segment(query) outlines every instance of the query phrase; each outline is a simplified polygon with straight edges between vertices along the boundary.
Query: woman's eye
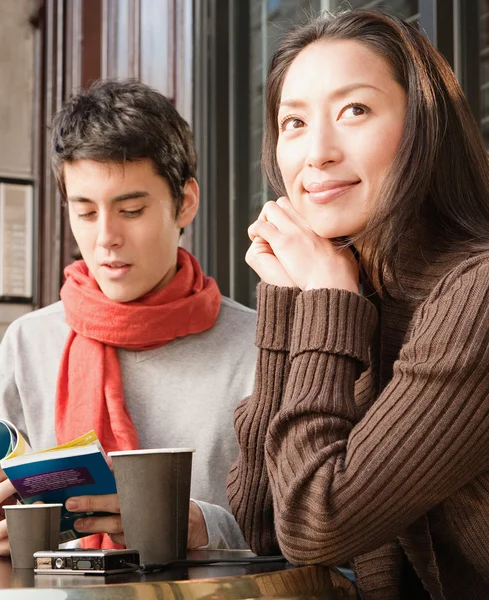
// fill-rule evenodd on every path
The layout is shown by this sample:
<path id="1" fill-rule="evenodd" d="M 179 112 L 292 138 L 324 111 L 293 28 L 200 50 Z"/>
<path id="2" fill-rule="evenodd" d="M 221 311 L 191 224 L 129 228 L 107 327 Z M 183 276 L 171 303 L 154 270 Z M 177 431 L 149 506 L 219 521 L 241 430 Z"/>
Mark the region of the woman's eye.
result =
<path id="1" fill-rule="evenodd" d="M 286 117 L 280 121 L 280 127 L 281 131 L 288 131 L 301 128 L 304 126 L 304 122 L 300 118 L 294 117 Z"/>
<path id="2" fill-rule="evenodd" d="M 341 113 L 341 117 L 348 118 L 352 118 L 362 116 L 369 113 L 369 108 L 364 105 L 356 103 L 352 103 L 345 107 Z"/>

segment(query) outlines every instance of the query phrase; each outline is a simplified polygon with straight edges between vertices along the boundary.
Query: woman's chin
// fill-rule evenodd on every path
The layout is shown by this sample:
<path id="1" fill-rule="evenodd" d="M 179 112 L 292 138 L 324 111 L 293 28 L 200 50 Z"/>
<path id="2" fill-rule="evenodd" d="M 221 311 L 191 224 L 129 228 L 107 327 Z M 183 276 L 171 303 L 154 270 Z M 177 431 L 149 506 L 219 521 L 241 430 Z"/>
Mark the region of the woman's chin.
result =
<path id="1" fill-rule="evenodd" d="M 326 239 L 340 239 L 348 237 L 343 228 L 336 228 L 326 225 L 322 225 L 317 223 L 311 223 L 310 226 L 314 233 L 321 238 Z"/>

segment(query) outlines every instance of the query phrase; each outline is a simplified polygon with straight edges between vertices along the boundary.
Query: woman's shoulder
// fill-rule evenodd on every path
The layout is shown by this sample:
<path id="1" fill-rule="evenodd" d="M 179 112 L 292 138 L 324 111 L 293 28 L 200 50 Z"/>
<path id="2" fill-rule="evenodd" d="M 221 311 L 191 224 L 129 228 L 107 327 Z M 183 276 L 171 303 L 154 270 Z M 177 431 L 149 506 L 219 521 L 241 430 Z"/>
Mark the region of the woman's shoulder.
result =
<path id="1" fill-rule="evenodd" d="M 442 364 L 444 360 L 456 361 L 460 368 L 475 368 L 475 363 L 487 371 L 489 354 L 482 361 L 477 353 L 479 348 L 487 348 L 489 344 L 489 250 L 468 256 L 453 264 L 452 268 L 446 272 L 423 302 L 417 307 L 410 324 L 410 331 L 404 350 L 403 357 L 415 357 L 416 363 L 423 362 Z"/>
<path id="2" fill-rule="evenodd" d="M 452 334 L 457 330 L 471 331 L 474 321 L 486 324 L 489 332 L 489 250 L 472 254 L 457 261 L 443 275 L 434 287 L 417 308 L 412 323 L 414 330 L 421 328 L 420 331 L 431 331 L 434 335 L 438 335 L 437 331 L 452 332 Z"/>
<path id="3" fill-rule="evenodd" d="M 428 300 L 437 301 L 444 296 L 462 292 L 466 295 L 474 295 L 474 298 L 481 296 L 485 296 L 489 289 L 489 250 L 472 254 L 456 263 L 449 271 L 445 273 L 431 293 Z"/>

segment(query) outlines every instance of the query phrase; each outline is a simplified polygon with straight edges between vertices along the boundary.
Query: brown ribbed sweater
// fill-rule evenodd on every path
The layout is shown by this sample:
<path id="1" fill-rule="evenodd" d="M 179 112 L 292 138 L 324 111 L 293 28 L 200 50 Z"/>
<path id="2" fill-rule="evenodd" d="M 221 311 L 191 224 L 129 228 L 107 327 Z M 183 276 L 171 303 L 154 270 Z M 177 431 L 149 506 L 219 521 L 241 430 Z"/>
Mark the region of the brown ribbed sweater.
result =
<path id="1" fill-rule="evenodd" d="M 247 541 L 257 554 L 276 553 L 279 546 L 290 562 L 338 564 L 354 559 L 360 587 L 366 600 L 405 598 L 407 593 L 401 574 L 402 548 L 433 600 L 481 600 L 489 598 L 489 254 L 433 254 L 428 260 L 421 255 L 407 258 L 400 278 L 404 286 L 424 299 L 416 302 L 399 295 L 387 301 L 369 295 L 369 299 L 343 290 L 315 290 L 302 293 L 259 283 L 257 344 L 259 353 L 254 393 L 237 407 L 234 420 L 241 453 L 228 478 L 228 499 Z"/>

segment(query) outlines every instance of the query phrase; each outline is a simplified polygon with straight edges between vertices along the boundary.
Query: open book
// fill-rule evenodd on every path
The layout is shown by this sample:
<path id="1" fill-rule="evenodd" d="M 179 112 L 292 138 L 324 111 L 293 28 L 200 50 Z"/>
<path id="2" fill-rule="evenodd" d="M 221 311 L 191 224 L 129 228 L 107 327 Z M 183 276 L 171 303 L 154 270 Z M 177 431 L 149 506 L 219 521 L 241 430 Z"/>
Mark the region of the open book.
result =
<path id="1" fill-rule="evenodd" d="M 6 420 L 0 420 L 0 465 L 18 493 L 19 500 L 25 504 L 41 501 L 47 503 L 64 503 L 68 498 L 76 496 L 110 494 L 116 493 L 115 479 L 107 462 L 107 458 L 94 431 L 90 432 L 63 445 L 34 453 L 16 427 Z M 89 534 L 80 533 L 75 530 L 73 524 L 76 519 L 87 516 L 87 513 L 71 513 L 62 508 L 60 542 L 66 542 Z M 108 513 L 95 513 L 99 515 Z"/>

